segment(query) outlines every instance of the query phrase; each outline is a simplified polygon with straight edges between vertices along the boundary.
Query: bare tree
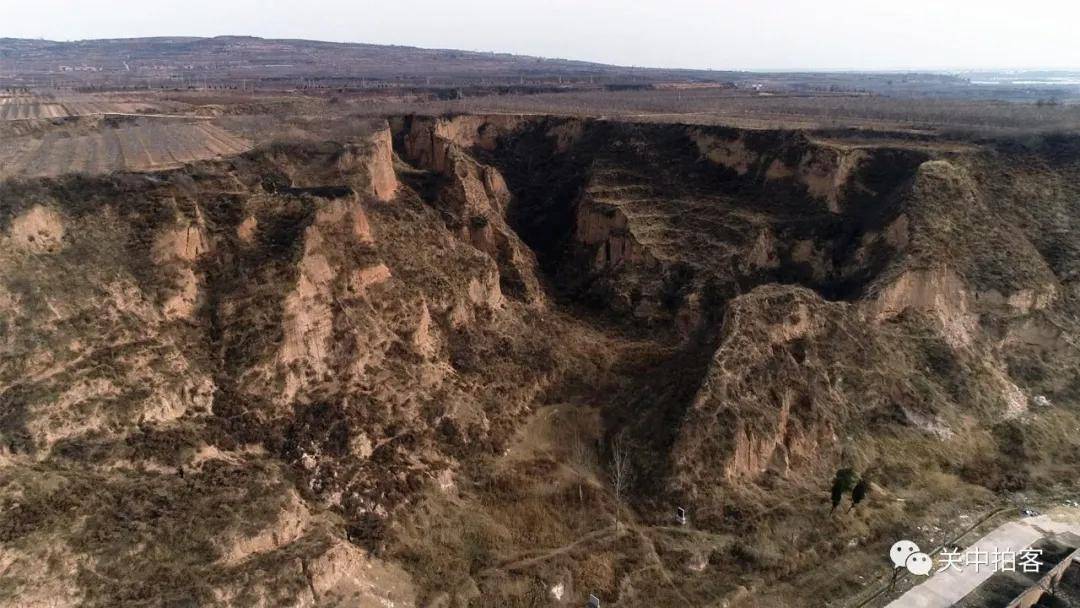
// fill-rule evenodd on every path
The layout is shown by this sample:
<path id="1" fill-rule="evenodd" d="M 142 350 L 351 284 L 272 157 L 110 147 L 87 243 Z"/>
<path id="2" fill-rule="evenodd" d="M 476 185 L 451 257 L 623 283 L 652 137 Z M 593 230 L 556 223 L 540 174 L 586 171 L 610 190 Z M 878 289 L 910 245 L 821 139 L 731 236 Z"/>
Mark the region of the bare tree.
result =
<path id="1" fill-rule="evenodd" d="M 587 441 L 579 429 L 575 428 L 570 449 L 571 466 L 578 472 L 578 479 L 577 483 L 578 489 L 579 504 L 584 502 L 582 483 L 582 478 L 591 478 L 598 468 L 596 454 L 594 447 L 596 441 Z"/>
<path id="2" fill-rule="evenodd" d="M 632 450 L 622 430 L 612 440 L 610 446 L 609 481 L 611 485 L 615 501 L 615 531 L 619 530 L 620 514 L 627 493 L 633 482 L 633 472 L 631 456 Z"/>

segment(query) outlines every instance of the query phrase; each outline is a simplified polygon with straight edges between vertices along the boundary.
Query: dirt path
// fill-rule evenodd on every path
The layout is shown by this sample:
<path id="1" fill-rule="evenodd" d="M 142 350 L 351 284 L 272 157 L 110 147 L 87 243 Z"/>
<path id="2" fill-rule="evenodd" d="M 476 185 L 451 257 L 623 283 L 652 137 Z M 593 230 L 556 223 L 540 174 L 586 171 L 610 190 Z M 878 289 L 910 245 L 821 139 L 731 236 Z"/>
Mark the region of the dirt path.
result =
<path id="1" fill-rule="evenodd" d="M 675 595 L 687 606 L 692 605 L 688 598 L 682 593 L 679 587 L 672 578 L 670 572 L 660 557 L 653 540 L 645 533 L 640 529 L 636 529 L 639 538 L 646 549 L 649 560 L 651 562 L 650 566 L 656 569 L 662 579 L 672 590 Z"/>
<path id="2" fill-rule="evenodd" d="M 617 539 L 629 533 L 626 528 L 621 528 L 617 533 L 612 529 L 606 528 L 588 533 L 566 545 L 547 550 L 541 553 L 533 555 L 526 554 L 479 572 L 478 576 L 482 578 L 488 576 L 497 571 L 513 571 L 537 565 L 549 560 L 559 555 L 565 554 L 587 544 L 595 542 L 599 543 Z"/>

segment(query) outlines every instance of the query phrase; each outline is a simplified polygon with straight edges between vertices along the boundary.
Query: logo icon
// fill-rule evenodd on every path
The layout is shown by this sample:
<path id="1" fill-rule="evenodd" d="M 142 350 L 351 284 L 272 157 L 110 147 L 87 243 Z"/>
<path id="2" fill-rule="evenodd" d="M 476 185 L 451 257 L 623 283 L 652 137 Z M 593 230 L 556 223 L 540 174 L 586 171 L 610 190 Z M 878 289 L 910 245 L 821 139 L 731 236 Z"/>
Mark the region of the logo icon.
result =
<path id="1" fill-rule="evenodd" d="M 907 540 L 902 540 L 893 544 L 890 550 L 890 556 L 895 568 L 905 568 L 914 575 L 920 576 L 924 576 L 929 574 L 933 567 L 933 562 L 929 555 L 920 551 L 919 547 L 914 542 Z"/>

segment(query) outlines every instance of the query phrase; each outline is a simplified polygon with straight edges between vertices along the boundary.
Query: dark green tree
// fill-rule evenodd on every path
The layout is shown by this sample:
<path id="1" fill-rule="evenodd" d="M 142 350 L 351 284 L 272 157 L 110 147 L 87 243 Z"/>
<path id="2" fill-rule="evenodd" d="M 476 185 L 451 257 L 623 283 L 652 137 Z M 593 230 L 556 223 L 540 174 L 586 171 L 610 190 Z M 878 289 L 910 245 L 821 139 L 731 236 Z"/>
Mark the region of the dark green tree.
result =
<path id="1" fill-rule="evenodd" d="M 834 512 L 841 502 L 844 493 L 842 485 L 839 484 L 838 480 L 834 480 L 831 492 L 831 497 L 832 507 L 830 511 L 830 514 Z"/>
<path id="2" fill-rule="evenodd" d="M 830 514 L 837 508 L 842 500 L 844 494 L 852 490 L 858 482 L 858 475 L 852 468 L 844 468 L 837 471 L 833 481 L 831 492 L 832 508 Z"/>
<path id="3" fill-rule="evenodd" d="M 852 504 L 849 511 L 854 509 L 857 505 L 865 499 L 869 491 L 869 479 L 864 475 L 854 487 L 851 494 Z"/>

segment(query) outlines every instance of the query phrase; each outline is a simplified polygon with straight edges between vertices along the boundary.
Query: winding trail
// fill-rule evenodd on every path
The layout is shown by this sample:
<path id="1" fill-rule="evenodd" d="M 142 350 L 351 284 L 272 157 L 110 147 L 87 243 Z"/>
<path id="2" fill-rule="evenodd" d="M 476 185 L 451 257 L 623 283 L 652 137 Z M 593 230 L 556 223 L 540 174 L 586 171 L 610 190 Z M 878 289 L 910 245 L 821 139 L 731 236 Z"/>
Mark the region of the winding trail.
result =
<path id="1" fill-rule="evenodd" d="M 606 528 L 585 534 L 573 542 L 529 557 L 520 557 L 514 560 L 502 563 L 479 572 L 477 576 L 484 577 L 489 576 L 498 571 L 513 571 L 537 565 L 557 556 L 567 553 L 584 545 L 594 542 L 605 542 L 617 539 L 628 534 L 628 530 L 624 528 L 620 529 L 617 534 L 613 529 Z"/>

